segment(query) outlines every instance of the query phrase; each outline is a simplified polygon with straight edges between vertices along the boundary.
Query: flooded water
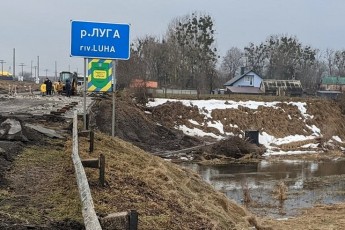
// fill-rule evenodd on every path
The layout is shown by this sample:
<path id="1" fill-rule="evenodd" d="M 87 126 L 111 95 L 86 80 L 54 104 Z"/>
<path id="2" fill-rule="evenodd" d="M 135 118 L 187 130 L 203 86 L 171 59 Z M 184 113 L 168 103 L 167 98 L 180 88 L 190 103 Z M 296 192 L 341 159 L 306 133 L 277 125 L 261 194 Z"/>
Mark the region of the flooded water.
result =
<path id="1" fill-rule="evenodd" d="M 332 161 L 322 162 L 300 161 L 287 161 L 271 162 L 263 160 L 259 163 L 243 164 L 233 164 L 210 166 L 183 163 L 182 166 L 189 168 L 200 174 L 203 179 L 212 185 L 216 189 L 222 192 L 232 199 L 239 203 L 247 206 L 249 210 L 258 215 L 266 216 L 267 215 L 276 218 L 287 217 L 297 215 L 301 210 L 301 208 L 311 207 L 317 204 L 328 204 L 341 202 L 345 202 L 345 161 Z M 286 186 L 286 200 L 280 200 L 276 192 L 277 188 L 277 184 L 282 181 Z M 250 199 L 250 203 L 244 204 L 245 197 L 243 191 L 248 191 Z"/>

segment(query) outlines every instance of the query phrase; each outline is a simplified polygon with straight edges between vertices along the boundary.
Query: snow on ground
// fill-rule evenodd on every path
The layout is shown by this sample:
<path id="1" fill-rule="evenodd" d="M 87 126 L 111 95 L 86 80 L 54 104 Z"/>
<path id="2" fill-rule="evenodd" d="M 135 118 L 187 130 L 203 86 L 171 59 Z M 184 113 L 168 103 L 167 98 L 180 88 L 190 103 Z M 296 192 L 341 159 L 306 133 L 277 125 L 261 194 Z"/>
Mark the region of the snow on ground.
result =
<path id="1" fill-rule="evenodd" d="M 204 115 L 208 118 L 212 118 L 211 114 L 213 109 L 238 109 L 239 106 L 246 107 L 250 109 L 256 109 L 260 106 L 278 108 L 282 102 L 266 102 L 246 101 L 218 100 L 213 99 L 211 100 L 186 100 L 166 99 L 156 98 L 153 102 L 149 102 L 146 106 L 153 107 L 169 102 L 180 102 L 186 106 L 197 106 L 200 113 Z M 265 156 L 274 155 L 289 154 L 315 153 L 318 151 L 302 150 L 306 148 L 311 149 L 309 148 L 317 149 L 317 144 L 306 144 L 302 146 L 300 151 L 282 151 L 275 146 L 294 142 L 311 140 L 322 135 L 320 129 L 314 125 L 310 126 L 306 125 L 313 133 L 309 136 L 297 135 L 292 135 L 281 138 L 277 138 L 265 132 L 259 133 L 259 142 L 264 145 L 267 149 Z M 207 122 L 207 126 L 217 128 L 222 135 L 217 135 L 213 133 L 207 133 L 197 128 L 190 129 L 183 125 L 175 127 L 181 131 L 182 130 L 185 134 L 195 136 L 210 136 L 218 140 L 225 138 L 226 135 L 234 135 L 229 133 L 225 133 L 223 125 L 220 121 L 214 121 L 212 122 Z M 300 119 L 304 120 L 313 118 L 313 116 L 307 113 L 306 103 L 302 102 L 283 102 L 287 104 L 296 106 L 299 110 L 302 116 Z M 342 141 L 339 137 L 335 136 L 331 138 L 338 142 L 342 143 Z M 193 120 L 189 120 L 190 123 L 196 125 L 203 125 Z M 239 127 L 235 124 L 232 124 L 233 127 Z"/>

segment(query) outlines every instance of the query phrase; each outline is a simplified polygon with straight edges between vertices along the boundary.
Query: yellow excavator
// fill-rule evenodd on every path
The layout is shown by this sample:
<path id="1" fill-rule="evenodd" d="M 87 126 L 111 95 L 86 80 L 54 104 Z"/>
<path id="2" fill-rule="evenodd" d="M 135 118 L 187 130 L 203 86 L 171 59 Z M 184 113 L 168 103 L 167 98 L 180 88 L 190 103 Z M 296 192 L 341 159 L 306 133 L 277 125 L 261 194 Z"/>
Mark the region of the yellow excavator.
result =
<path id="1" fill-rule="evenodd" d="M 59 73 L 59 81 L 63 84 L 62 93 L 62 94 L 66 94 L 66 90 L 65 86 L 66 84 L 66 80 L 70 80 L 69 81 L 71 84 L 71 95 L 77 95 L 78 76 L 79 75 L 75 72 L 63 71 Z"/>

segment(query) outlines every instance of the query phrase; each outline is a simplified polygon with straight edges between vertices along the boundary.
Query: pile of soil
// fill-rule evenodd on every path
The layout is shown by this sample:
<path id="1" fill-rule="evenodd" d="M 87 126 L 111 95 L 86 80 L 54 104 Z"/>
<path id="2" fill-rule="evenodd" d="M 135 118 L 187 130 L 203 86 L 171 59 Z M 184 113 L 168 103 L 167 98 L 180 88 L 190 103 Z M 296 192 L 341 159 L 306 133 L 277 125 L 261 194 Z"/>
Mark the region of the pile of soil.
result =
<path id="1" fill-rule="evenodd" d="M 229 139 L 222 140 L 217 143 L 211 147 L 209 152 L 211 156 L 214 155 L 224 155 L 224 156 L 232 158 L 237 159 L 241 158 L 247 155 L 251 155 L 253 157 L 258 158 L 263 154 L 265 150 L 265 146 L 258 146 L 255 144 L 249 143 L 246 141 L 238 137 L 234 136 L 232 137 L 227 138 Z"/>
<path id="2" fill-rule="evenodd" d="M 167 127 L 166 123 L 160 123 L 152 119 L 150 114 L 145 113 L 144 108 L 135 103 L 131 97 L 127 96 L 118 96 L 116 99 L 116 112 L 115 116 L 116 120 L 115 135 L 126 141 L 130 142 L 144 150 L 153 153 L 168 150 L 177 150 L 203 144 L 202 140 L 197 138 L 188 136 L 177 130 L 173 129 L 171 125 Z M 112 113 L 112 98 L 106 95 L 102 98 L 98 98 L 92 109 L 91 123 L 94 128 L 110 135 L 111 135 Z"/>

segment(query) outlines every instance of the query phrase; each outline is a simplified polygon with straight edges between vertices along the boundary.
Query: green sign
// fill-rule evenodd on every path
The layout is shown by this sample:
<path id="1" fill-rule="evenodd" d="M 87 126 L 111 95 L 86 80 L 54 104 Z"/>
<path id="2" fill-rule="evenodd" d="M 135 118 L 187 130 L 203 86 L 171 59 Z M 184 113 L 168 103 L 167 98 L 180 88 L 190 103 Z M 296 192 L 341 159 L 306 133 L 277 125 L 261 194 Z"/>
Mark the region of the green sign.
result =
<path id="1" fill-rule="evenodd" d="M 88 64 L 88 91 L 95 92 L 105 92 L 110 91 L 112 90 L 111 85 L 112 87 L 112 60 L 100 59 L 89 59 Z"/>

